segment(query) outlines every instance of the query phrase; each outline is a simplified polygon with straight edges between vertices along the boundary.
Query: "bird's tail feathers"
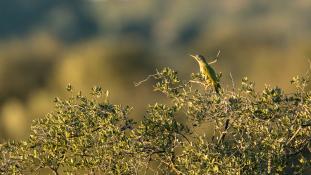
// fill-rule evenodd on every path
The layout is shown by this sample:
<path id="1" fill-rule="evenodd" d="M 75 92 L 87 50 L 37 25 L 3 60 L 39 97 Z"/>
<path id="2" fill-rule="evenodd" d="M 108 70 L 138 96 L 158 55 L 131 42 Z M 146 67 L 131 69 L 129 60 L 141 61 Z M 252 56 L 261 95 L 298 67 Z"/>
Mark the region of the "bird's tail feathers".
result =
<path id="1" fill-rule="evenodd" d="M 220 94 L 220 91 L 221 87 L 219 83 L 216 83 L 214 86 L 215 90 L 217 94 Z"/>

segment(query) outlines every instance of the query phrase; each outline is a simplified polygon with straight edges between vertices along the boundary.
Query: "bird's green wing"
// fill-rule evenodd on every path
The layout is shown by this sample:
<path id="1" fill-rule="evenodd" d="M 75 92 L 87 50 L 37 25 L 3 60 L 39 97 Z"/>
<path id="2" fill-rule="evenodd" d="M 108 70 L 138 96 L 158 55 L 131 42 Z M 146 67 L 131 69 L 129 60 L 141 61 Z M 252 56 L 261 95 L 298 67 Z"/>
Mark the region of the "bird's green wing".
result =
<path id="1" fill-rule="evenodd" d="M 217 75 L 215 71 L 210 65 L 206 65 L 206 69 L 208 78 L 212 81 L 213 81 L 214 84 L 218 83 L 218 80 Z"/>
<path id="2" fill-rule="evenodd" d="M 219 80 L 217 76 L 217 74 L 213 68 L 209 65 L 207 65 L 208 76 L 209 78 L 212 82 L 216 92 L 218 95 L 220 92 L 221 87 L 219 81 Z"/>

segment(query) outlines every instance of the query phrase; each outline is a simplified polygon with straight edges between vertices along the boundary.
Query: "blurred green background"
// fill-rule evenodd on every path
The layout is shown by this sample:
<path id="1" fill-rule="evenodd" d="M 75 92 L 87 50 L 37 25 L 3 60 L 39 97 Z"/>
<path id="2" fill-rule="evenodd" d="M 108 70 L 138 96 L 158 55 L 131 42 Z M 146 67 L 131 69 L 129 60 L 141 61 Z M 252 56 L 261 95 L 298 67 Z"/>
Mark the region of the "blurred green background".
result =
<path id="1" fill-rule="evenodd" d="M 2 140 L 26 136 L 29 130 L 29 125 L 32 119 L 43 116 L 53 109 L 53 97 L 65 95 L 65 88 L 68 83 L 72 84 L 76 90 L 87 92 L 94 85 L 100 85 L 111 92 L 111 102 L 126 104 L 134 106 L 133 117 L 142 117 L 145 104 L 155 102 L 159 98 L 158 94 L 153 93 L 151 84 L 147 83 L 139 87 L 134 87 L 133 83 L 144 79 L 146 75 L 154 73 L 154 69 L 168 66 L 178 71 L 182 77 L 189 78 L 189 73 L 199 71 L 196 63 L 188 55 L 200 53 L 211 59 L 216 56 L 218 50 L 221 51 L 220 59 L 215 68 L 223 73 L 222 83 L 224 87 L 231 87 L 229 75 L 231 72 L 236 83 L 245 76 L 256 82 L 258 89 L 262 89 L 265 84 L 277 85 L 292 92 L 289 82 L 292 77 L 306 72 L 311 54 L 311 1 L 305 0 L 294 1 L 290 0 L 237 0 L 233 1 L 223 0 L 212 1 L 200 0 L 71 0 L 0 0 L 0 136 Z"/>

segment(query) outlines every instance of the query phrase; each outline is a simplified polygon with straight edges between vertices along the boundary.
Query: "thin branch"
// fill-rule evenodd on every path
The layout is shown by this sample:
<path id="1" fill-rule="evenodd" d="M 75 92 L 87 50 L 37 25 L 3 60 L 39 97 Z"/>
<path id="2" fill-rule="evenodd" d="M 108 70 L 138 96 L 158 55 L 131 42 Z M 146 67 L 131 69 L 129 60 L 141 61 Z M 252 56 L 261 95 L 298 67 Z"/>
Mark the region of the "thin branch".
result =
<path id="1" fill-rule="evenodd" d="M 220 50 L 218 50 L 218 52 L 216 56 L 216 59 L 213 61 L 208 63 L 209 65 L 217 63 L 218 59 L 220 55 Z"/>
<path id="2" fill-rule="evenodd" d="M 231 71 L 230 73 L 230 78 L 232 83 L 232 87 L 235 92 L 235 84 Z"/>
<path id="3" fill-rule="evenodd" d="M 227 133 L 229 127 L 229 123 L 230 121 L 228 118 L 225 123 L 224 131 L 222 133 L 219 139 L 217 144 L 219 145 L 219 144 L 223 142 Z"/>
<path id="4" fill-rule="evenodd" d="M 187 137 L 183 134 L 181 133 L 176 133 L 182 136 L 190 145 L 191 143 Z"/>
<path id="5" fill-rule="evenodd" d="M 156 74 L 151 74 L 153 75 L 148 75 L 145 79 L 137 83 L 134 82 L 135 87 L 139 86 L 143 83 L 147 81 L 151 78 L 154 78 Z"/>
<path id="6" fill-rule="evenodd" d="M 218 52 L 216 56 L 216 58 L 219 58 L 221 51 L 219 49 Z"/>
<path id="7" fill-rule="evenodd" d="M 192 80 L 188 82 L 204 85 L 202 86 L 206 87 L 204 88 L 207 89 L 208 85 L 204 83 L 199 81 Z"/>
<path id="8" fill-rule="evenodd" d="M 302 128 L 301 126 L 300 126 L 293 135 L 286 143 L 287 146 L 297 135 Z"/>

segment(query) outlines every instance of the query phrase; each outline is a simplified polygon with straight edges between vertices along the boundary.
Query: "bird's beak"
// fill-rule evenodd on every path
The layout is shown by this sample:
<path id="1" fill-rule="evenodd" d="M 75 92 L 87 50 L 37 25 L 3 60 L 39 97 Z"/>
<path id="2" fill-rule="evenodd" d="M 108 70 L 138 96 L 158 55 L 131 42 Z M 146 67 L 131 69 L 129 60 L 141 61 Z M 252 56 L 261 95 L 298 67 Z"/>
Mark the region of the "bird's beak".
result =
<path id="1" fill-rule="evenodd" d="M 198 60 L 197 56 L 193 55 L 189 55 L 192 57 L 197 61 L 198 61 Z"/>

